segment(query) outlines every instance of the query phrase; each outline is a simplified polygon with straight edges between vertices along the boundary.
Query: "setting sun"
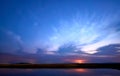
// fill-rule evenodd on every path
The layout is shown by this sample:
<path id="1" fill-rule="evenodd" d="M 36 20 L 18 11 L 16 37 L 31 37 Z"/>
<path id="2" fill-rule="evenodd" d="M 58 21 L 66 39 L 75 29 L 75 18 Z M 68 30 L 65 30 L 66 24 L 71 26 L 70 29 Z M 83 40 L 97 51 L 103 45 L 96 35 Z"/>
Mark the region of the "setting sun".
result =
<path id="1" fill-rule="evenodd" d="M 81 63 L 79 64 L 83 63 L 86 63 L 88 61 L 81 59 L 75 59 L 71 61 L 74 63 Z M 74 69 L 71 71 L 82 73 L 84 73 L 88 71 L 85 69 Z"/>
<path id="2" fill-rule="evenodd" d="M 87 60 L 76 59 L 78 60 L 73 60 L 74 63 L 85 63 L 86 61 Z"/>

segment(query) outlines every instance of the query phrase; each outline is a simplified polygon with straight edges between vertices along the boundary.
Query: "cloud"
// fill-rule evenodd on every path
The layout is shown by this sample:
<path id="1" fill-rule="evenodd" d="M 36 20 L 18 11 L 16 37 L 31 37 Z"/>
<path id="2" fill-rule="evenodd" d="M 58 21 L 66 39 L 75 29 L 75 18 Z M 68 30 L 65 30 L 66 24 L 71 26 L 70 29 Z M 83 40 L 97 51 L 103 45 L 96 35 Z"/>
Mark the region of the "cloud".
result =
<path id="1" fill-rule="evenodd" d="M 3 39 L 0 39 L 1 42 L 4 42 L 2 43 L 0 43 L 0 48 L 2 52 L 12 53 L 17 54 L 31 53 L 33 54 L 36 53 L 36 47 L 27 45 L 26 44 L 22 39 L 20 35 L 17 34 L 12 31 L 4 29 L 0 29 L 1 33 L 2 34 L 0 34 Z"/>
<path id="2" fill-rule="evenodd" d="M 55 51 L 54 51 L 56 55 L 62 55 L 60 56 L 69 55 L 81 55 L 86 53 L 83 52 L 79 49 L 78 49 L 74 43 L 67 43 L 61 46 Z M 48 51 L 49 51 L 49 50 L 48 49 Z"/>
<path id="3" fill-rule="evenodd" d="M 99 17 L 99 13 L 93 12 L 94 13 L 90 15 L 92 16 L 88 16 L 87 14 L 82 15 L 84 16 L 79 15 L 78 17 L 74 17 L 68 20 L 64 20 L 64 18 L 57 27 L 55 26 L 53 26 L 53 31 L 54 31 L 50 37 L 47 39 L 50 39 L 46 41 L 48 41 L 48 45 L 54 48 L 51 50 L 58 51 L 63 45 L 64 47 L 64 44 L 70 43 L 70 42 L 74 44 L 78 51 L 79 49 L 83 52 L 89 54 L 94 54 L 98 52 L 97 48 L 111 44 L 118 43 L 120 43 L 120 38 L 119 33 L 120 35 L 120 29 L 119 31 L 120 27 L 120 22 L 118 18 L 119 14 L 113 14 L 115 15 L 108 13 L 102 13 Z M 109 17 L 113 17 L 112 19 Z"/>
<path id="4" fill-rule="evenodd" d="M 96 50 L 100 51 L 96 54 L 101 55 L 112 55 L 112 56 L 116 55 L 120 55 L 120 51 L 119 53 L 120 49 L 120 44 L 111 44 L 109 45 L 108 45 L 101 47 Z"/>
<path id="5" fill-rule="evenodd" d="M 114 33 L 112 34 L 111 34 L 102 40 L 98 42 L 87 45 L 81 47 L 81 50 L 86 53 L 90 54 L 94 54 L 98 52 L 98 50 L 97 49 L 101 47 L 103 47 L 110 44 L 119 44 L 120 42 L 119 38 L 120 39 L 119 35 L 120 33 Z M 92 52 L 91 53 L 91 51 L 92 51 Z"/>
<path id="6" fill-rule="evenodd" d="M 21 36 L 18 35 L 11 31 L 3 29 L 2 30 L 1 28 L 0 33 L 1 31 L 0 36 L 3 38 L 1 39 L 0 40 L 2 43 L 0 45 L 2 46 L 0 48 L 3 49 L 3 53 L 4 52 L 7 51 L 5 52 L 10 52 L 14 53 L 18 51 L 16 50 L 22 51 L 24 46 L 24 43 L 22 39 L 21 40 Z M 10 49 L 7 49 L 8 48 Z"/>
<path id="7" fill-rule="evenodd" d="M 64 44 L 63 46 L 59 47 L 59 50 L 57 52 L 62 55 L 66 54 L 75 53 L 76 47 L 74 45 L 70 44 Z"/>
<path id="8" fill-rule="evenodd" d="M 34 58 L 31 58 L 28 56 L 29 57 L 25 56 L 25 57 L 17 55 L 6 53 L 0 53 L 0 59 L 1 57 L 0 63 L 5 63 L 3 64 L 7 63 L 11 64 L 12 63 L 20 63 L 24 62 L 31 63 L 36 63 L 38 61 Z"/>
<path id="9" fill-rule="evenodd" d="M 36 54 L 44 56 L 47 55 L 57 55 L 57 52 L 55 51 L 48 51 L 47 49 L 39 48 L 38 47 Z"/>
<path id="10" fill-rule="evenodd" d="M 24 44 L 23 40 L 22 40 L 20 35 L 18 35 L 11 31 L 6 31 L 6 32 L 9 38 L 10 36 L 17 44 L 19 48 L 22 48 L 23 46 L 23 42 Z"/>

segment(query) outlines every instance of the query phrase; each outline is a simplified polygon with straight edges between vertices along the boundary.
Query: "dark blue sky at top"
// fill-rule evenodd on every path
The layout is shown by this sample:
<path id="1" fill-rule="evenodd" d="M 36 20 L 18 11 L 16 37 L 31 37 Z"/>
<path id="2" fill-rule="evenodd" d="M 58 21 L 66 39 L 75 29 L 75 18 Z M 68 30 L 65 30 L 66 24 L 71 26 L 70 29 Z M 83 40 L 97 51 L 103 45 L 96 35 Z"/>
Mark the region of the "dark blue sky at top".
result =
<path id="1" fill-rule="evenodd" d="M 4 42 L 0 44 L 0 45 L 5 47 L 8 46 L 13 48 L 17 48 L 21 47 L 26 48 L 33 49 L 41 47 L 47 48 L 47 50 L 51 50 L 54 51 L 65 44 L 72 43 L 70 42 L 75 43 L 74 45 L 79 47 L 79 48 L 83 47 L 83 51 L 87 53 L 85 48 L 89 45 L 92 44 L 99 42 L 102 42 L 103 36 L 118 34 L 114 37 L 118 37 L 113 40 L 109 39 L 113 42 L 107 43 L 110 44 L 118 42 L 120 26 L 119 17 L 120 19 L 120 1 L 118 0 L 1 0 L 0 3 L 0 28 L 1 42 Z M 92 34 L 94 38 L 91 40 L 86 39 L 90 37 L 91 37 Z M 80 29 L 81 31 L 83 27 L 83 30 L 87 30 L 86 32 L 79 31 Z M 92 21 L 97 24 L 92 26 Z M 100 34 L 95 32 L 100 32 L 98 31 L 102 31 Z M 104 29 L 108 27 L 107 31 Z M 71 38 L 71 36 L 72 32 L 73 34 Z M 100 35 L 98 36 L 96 38 L 96 35 Z M 11 46 L 11 44 L 13 45 L 15 46 Z M 79 33 L 80 32 L 80 35 L 78 35 Z M 91 29 L 88 28 L 91 27 Z M 103 45 L 104 46 L 108 44 Z M 96 46 L 95 51 L 97 47 Z M 110 21 L 112 20 L 113 22 Z M 101 22 L 104 21 L 103 23 Z M 112 33 L 110 32 L 113 31 Z"/>

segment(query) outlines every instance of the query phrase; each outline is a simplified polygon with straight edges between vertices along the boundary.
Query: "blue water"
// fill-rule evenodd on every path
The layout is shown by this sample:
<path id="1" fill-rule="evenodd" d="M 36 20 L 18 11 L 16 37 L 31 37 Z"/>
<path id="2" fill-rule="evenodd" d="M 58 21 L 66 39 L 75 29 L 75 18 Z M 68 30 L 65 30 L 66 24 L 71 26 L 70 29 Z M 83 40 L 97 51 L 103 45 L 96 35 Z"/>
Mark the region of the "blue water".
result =
<path id="1" fill-rule="evenodd" d="M 31 69 L 0 69 L 0 76 L 120 76 L 120 70 L 108 69 L 88 69 L 90 70 L 86 69 L 81 69 L 84 71 L 79 70 L 81 71 L 77 71 L 74 69 L 33 69 L 35 70 Z"/>

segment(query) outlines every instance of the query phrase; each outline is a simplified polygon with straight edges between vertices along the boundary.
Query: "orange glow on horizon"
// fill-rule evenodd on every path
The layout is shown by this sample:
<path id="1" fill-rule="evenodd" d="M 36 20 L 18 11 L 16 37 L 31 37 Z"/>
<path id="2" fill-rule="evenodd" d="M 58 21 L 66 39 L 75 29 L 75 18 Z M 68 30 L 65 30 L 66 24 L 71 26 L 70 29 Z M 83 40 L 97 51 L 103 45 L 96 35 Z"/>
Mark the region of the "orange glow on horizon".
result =
<path id="1" fill-rule="evenodd" d="M 75 60 L 74 60 L 71 62 L 78 63 L 85 63 L 86 61 L 87 60 L 77 59 Z"/>
<path id="2" fill-rule="evenodd" d="M 76 69 L 73 71 L 83 73 L 87 72 L 87 70 L 85 69 Z"/>
<path id="3" fill-rule="evenodd" d="M 71 62 L 78 63 L 85 63 L 86 61 L 87 60 L 80 59 L 76 59 Z M 72 71 L 83 73 L 87 72 L 87 70 L 85 69 L 75 69 Z"/>

